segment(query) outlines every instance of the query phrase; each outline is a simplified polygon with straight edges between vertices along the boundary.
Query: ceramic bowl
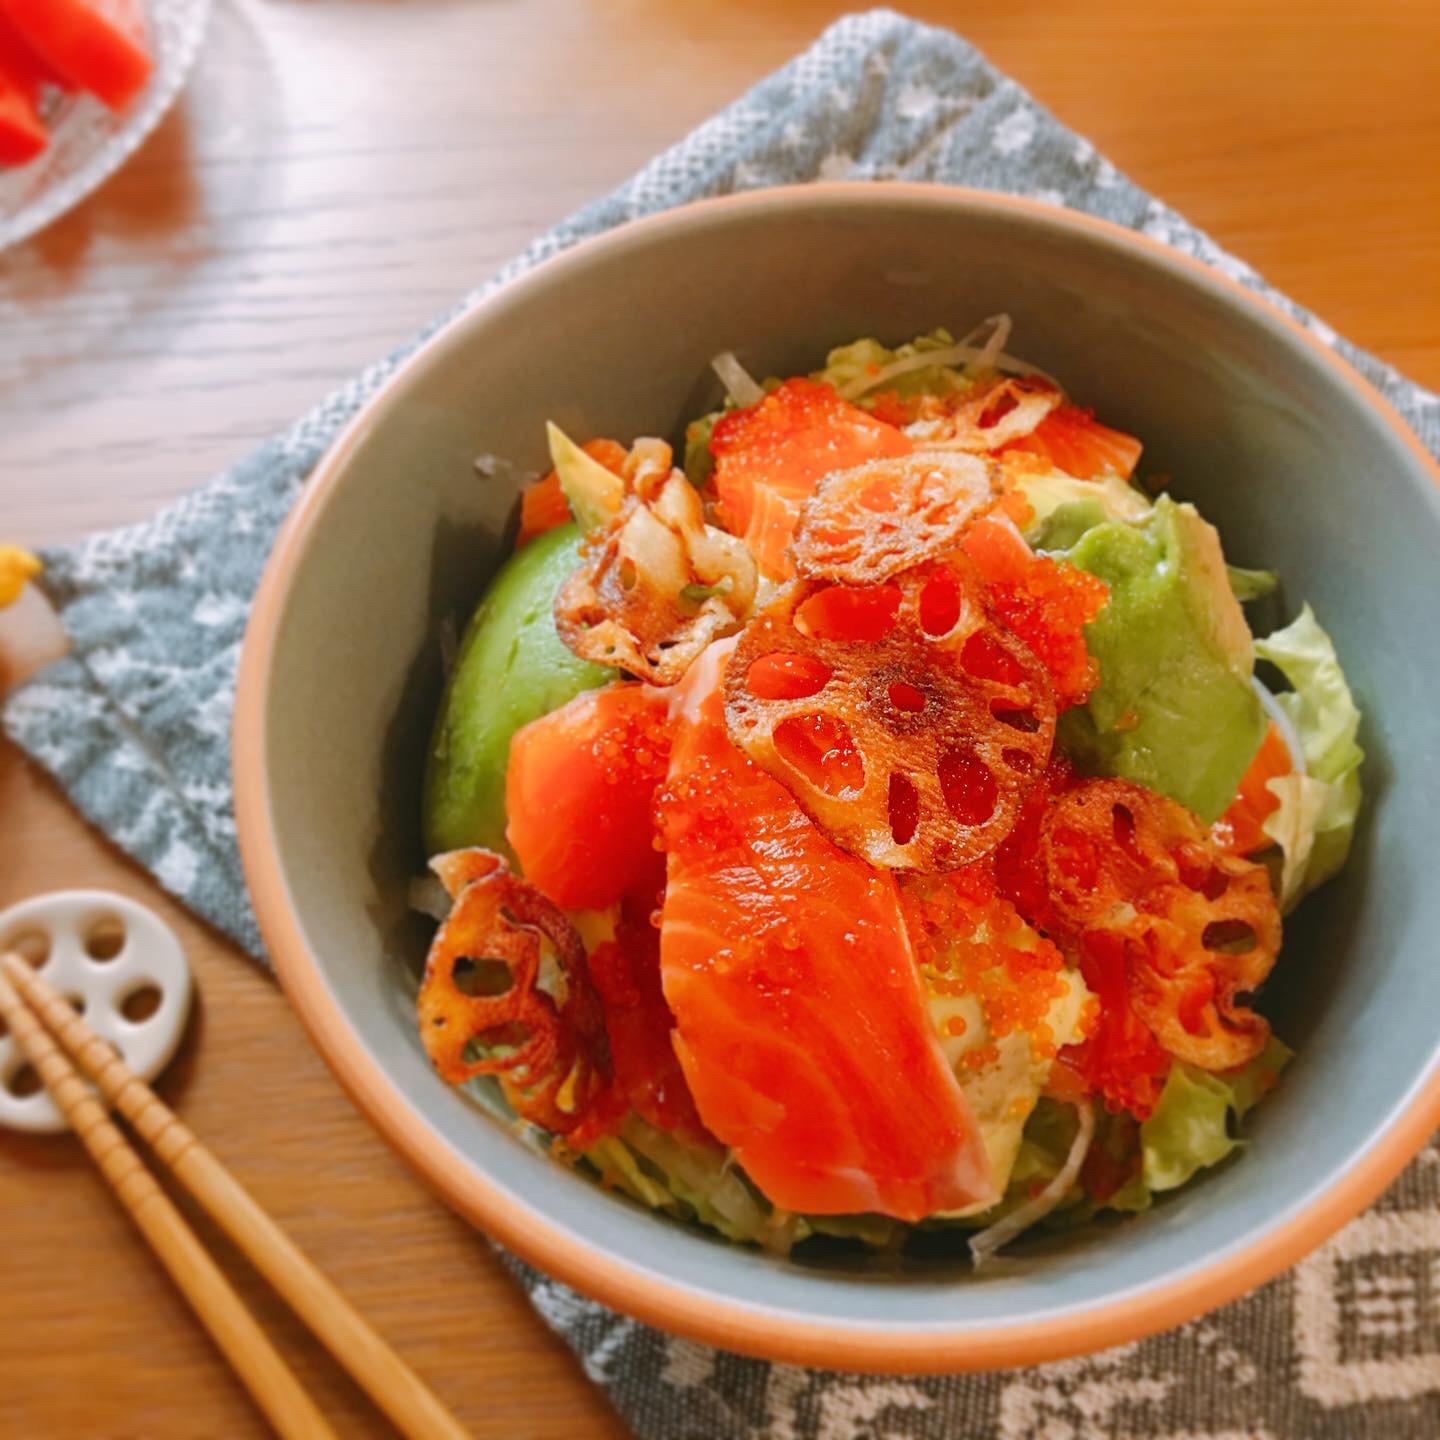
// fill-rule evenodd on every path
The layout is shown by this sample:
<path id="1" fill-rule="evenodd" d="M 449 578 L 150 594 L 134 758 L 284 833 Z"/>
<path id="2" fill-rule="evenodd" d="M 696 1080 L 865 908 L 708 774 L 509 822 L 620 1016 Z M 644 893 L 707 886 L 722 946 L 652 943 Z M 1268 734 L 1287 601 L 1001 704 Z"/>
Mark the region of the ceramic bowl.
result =
<path id="1" fill-rule="evenodd" d="M 580 245 L 485 299 L 435 336 L 373 398 L 321 463 L 275 550 L 256 603 L 241 670 L 235 738 L 239 833 L 256 910 L 283 983 L 322 1054 L 387 1139 L 459 1212 L 537 1266 L 623 1312 L 732 1349 L 841 1368 L 930 1371 L 1017 1365 L 1105 1346 L 1177 1323 L 1260 1284 L 1316 1245 L 1376 1196 L 1440 1121 L 1440 888 L 1432 876 L 1440 829 L 1433 784 L 1440 677 L 1435 618 L 1440 502 L 1436 465 L 1376 393 L 1311 334 L 1213 271 L 1126 230 L 1037 203 L 942 187 L 838 185 L 763 192 L 674 210 Z M 436 1079 L 417 1038 L 411 1003 L 429 926 L 407 910 L 407 882 L 422 870 L 419 779 L 441 683 L 441 621 L 468 613 L 503 551 L 520 479 L 545 467 L 545 418 L 576 435 L 672 435 L 719 399 L 708 358 L 731 347 L 755 374 L 804 372 L 831 346 L 865 334 L 896 342 L 943 324 L 958 332 L 1002 309 L 1015 317 L 1014 348 L 1146 445 L 1146 465 L 1218 524 L 1233 562 L 1278 569 L 1289 609 L 1309 598 L 1332 633 L 1365 713 L 1367 803 L 1350 867 L 1295 918 L 1262 1006 L 1299 1057 L 1254 1118 L 1244 1153 L 1135 1218 L 1035 1241 L 978 1274 L 957 1261 L 877 1267 L 793 1261 L 726 1244 L 645 1211 L 536 1153 L 473 1099 Z"/>

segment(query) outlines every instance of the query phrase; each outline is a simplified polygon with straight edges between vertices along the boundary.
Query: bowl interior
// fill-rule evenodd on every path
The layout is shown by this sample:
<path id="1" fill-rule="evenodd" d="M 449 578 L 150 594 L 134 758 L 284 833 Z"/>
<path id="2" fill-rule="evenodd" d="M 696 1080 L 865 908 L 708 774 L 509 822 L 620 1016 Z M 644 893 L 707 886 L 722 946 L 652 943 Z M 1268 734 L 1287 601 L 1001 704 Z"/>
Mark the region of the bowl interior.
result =
<path id="1" fill-rule="evenodd" d="M 371 410 L 334 460 L 287 583 L 264 699 L 265 791 L 289 905 L 317 969 L 351 1031 L 408 1101 L 412 1121 L 554 1231 L 568 1232 L 644 1276 L 751 1310 L 810 1317 L 831 1331 L 992 1332 L 1100 1305 L 1206 1266 L 1294 1217 L 1356 1161 L 1421 1084 L 1435 1062 L 1440 994 L 1440 889 L 1429 877 L 1438 826 L 1428 781 L 1439 748 L 1440 678 L 1433 613 L 1440 498 L 1417 457 L 1356 389 L 1273 318 L 1170 259 L 1045 214 L 946 191 L 835 188 L 777 194 L 677 213 L 570 255 L 505 291 L 441 335 Z M 660 1220 L 549 1162 L 433 1077 L 415 1034 L 410 1005 L 428 927 L 406 911 L 406 883 L 422 870 L 418 783 L 441 679 L 439 627 L 467 614 L 497 562 L 519 480 L 545 467 L 543 420 L 553 418 L 574 435 L 678 434 L 719 398 L 707 360 L 728 347 L 758 376 L 813 369 L 830 346 L 864 334 L 895 342 L 942 324 L 957 332 L 1002 309 L 1015 318 L 1014 350 L 1060 377 L 1077 400 L 1145 440 L 1144 472 L 1163 472 L 1219 526 L 1231 561 L 1279 570 L 1287 616 L 1306 598 L 1332 633 L 1365 713 L 1367 802 L 1351 866 L 1296 917 L 1263 1007 L 1299 1057 L 1255 1119 L 1244 1155 L 1135 1219 L 1042 1242 L 958 1284 L 954 1263 L 911 1264 L 900 1274 L 781 1260 L 726 1245 Z"/>

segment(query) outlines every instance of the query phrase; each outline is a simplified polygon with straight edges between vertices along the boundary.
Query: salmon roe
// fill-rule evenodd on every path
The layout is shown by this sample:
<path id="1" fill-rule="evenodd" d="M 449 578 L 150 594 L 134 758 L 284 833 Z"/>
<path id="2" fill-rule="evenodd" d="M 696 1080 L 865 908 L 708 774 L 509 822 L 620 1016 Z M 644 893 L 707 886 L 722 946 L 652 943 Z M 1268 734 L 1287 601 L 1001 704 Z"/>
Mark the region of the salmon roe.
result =
<path id="1" fill-rule="evenodd" d="M 1108 588 L 1102 580 L 1068 563 L 1033 553 L 1013 528 L 1000 519 L 988 517 L 977 524 L 965 541 L 965 551 L 983 576 L 991 610 L 1003 625 L 1028 645 L 1050 674 L 1059 710 L 1083 703 L 1099 681 L 1099 668 L 1086 646 L 1083 627 L 1095 618 L 1108 599 Z"/>
<path id="2" fill-rule="evenodd" d="M 1065 963 L 1059 949 L 1024 922 L 1012 903 L 999 894 L 993 880 L 982 866 L 971 866 L 940 876 L 908 876 L 901 883 L 903 900 L 927 984 L 933 995 L 949 997 L 975 996 L 993 1041 L 1018 1031 L 1027 1035 L 1036 1061 L 1051 1060 L 1057 1053 L 1056 1038 L 1048 1021 L 1050 1006 L 1068 992 Z M 966 1052 L 959 1063 L 978 1070 L 998 1058 L 998 1049 L 989 1041 Z M 945 1027 L 946 1035 L 964 1034 L 963 1020 L 959 1028 Z"/>

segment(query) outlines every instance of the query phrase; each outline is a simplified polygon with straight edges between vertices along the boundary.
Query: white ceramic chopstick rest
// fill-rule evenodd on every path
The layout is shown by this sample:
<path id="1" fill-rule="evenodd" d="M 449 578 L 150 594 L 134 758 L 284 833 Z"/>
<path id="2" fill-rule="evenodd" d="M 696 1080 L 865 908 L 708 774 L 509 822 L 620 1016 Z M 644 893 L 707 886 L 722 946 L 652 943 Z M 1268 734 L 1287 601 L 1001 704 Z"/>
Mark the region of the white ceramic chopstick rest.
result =
<path id="1" fill-rule="evenodd" d="M 37 896 L 0 913 L 0 954 L 14 949 L 32 961 L 45 954 L 37 972 L 72 1003 L 83 1002 L 84 1019 L 98 1034 L 114 1045 L 128 1066 L 148 1082 L 158 1075 L 175 1053 L 188 1020 L 194 987 L 182 946 L 172 930 L 152 911 L 126 897 L 103 891 L 67 891 Z M 27 1064 L 9 1034 L 0 1037 L 0 1126 L 37 1133 L 55 1133 L 69 1127 L 42 1086 L 25 1095 L 17 1082 Z"/>

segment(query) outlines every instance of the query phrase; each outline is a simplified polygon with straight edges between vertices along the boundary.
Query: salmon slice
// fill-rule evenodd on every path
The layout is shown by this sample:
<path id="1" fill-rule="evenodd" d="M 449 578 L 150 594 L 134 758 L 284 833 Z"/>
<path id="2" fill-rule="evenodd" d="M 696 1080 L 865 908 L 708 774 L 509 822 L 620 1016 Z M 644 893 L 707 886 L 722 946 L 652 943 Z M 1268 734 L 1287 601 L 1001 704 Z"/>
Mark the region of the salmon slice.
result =
<path id="1" fill-rule="evenodd" d="M 525 878 L 562 909 L 602 909 L 632 893 L 656 890 L 663 876 L 663 858 L 656 852 L 652 795 L 667 773 L 668 745 L 665 696 L 657 688 L 623 681 L 580 693 L 566 704 L 520 728 L 511 739 L 506 777 L 506 836 Z"/>
<path id="2" fill-rule="evenodd" d="M 1268 781 L 1293 773 L 1294 763 L 1289 746 L 1273 720 L 1260 747 L 1240 782 L 1236 798 L 1212 828 L 1212 832 L 1220 843 L 1242 855 L 1253 854 L 1276 843 L 1264 830 L 1264 823 L 1280 806 L 1280 799 L 1268 789 Z"/>
<path id="3" fill-rule="evenodd" d="M 814 1214 L 879 1213 L 909 1221 L 992 1198 L 993 1185 L 983 1141 L 929 1019 L 916 955 L 907 932 L 894 878 L 837 849 L 803 813 L 787 791 L 736 750 L 726 732 L 720 683 L 734 640 L 712 644 L 676 691 L 671 768 L 657 805 L 668 863 L 661 929 L 661 968 L 665 997 L 676 1019 L 675 1048 L 702 1119 L 777 1208 Z"/>
<path id="4" fill-rule="evenodd" d="M 709 445 L 716 461 L 714 480 L 721 521 L 733 533 L 745 539 L 763 573 L 771 579 L 785 579 L 795 573 L 787 553 L 802 505 L 824 475 L 878 458 L 909 454 L 913 444 L 903 432 L 839 398 L 831 386 L 801 378 L 788 380 L 754 405 L 725 414 L 715 425 Z"/>
<path id="5" fill-rule="evenodd" d="M 1098 423 L 1089 409 L 1066 404 L 1053 411 L 1042 420 L 1030 434 L 1005 446 L 1004 451 L 1033 454 L 1076 479 L 1100 479 L 1110 474 L 1129 479 L 1138 462 L 1142 449 L 1141 441 L 1132 436 Z"/>

